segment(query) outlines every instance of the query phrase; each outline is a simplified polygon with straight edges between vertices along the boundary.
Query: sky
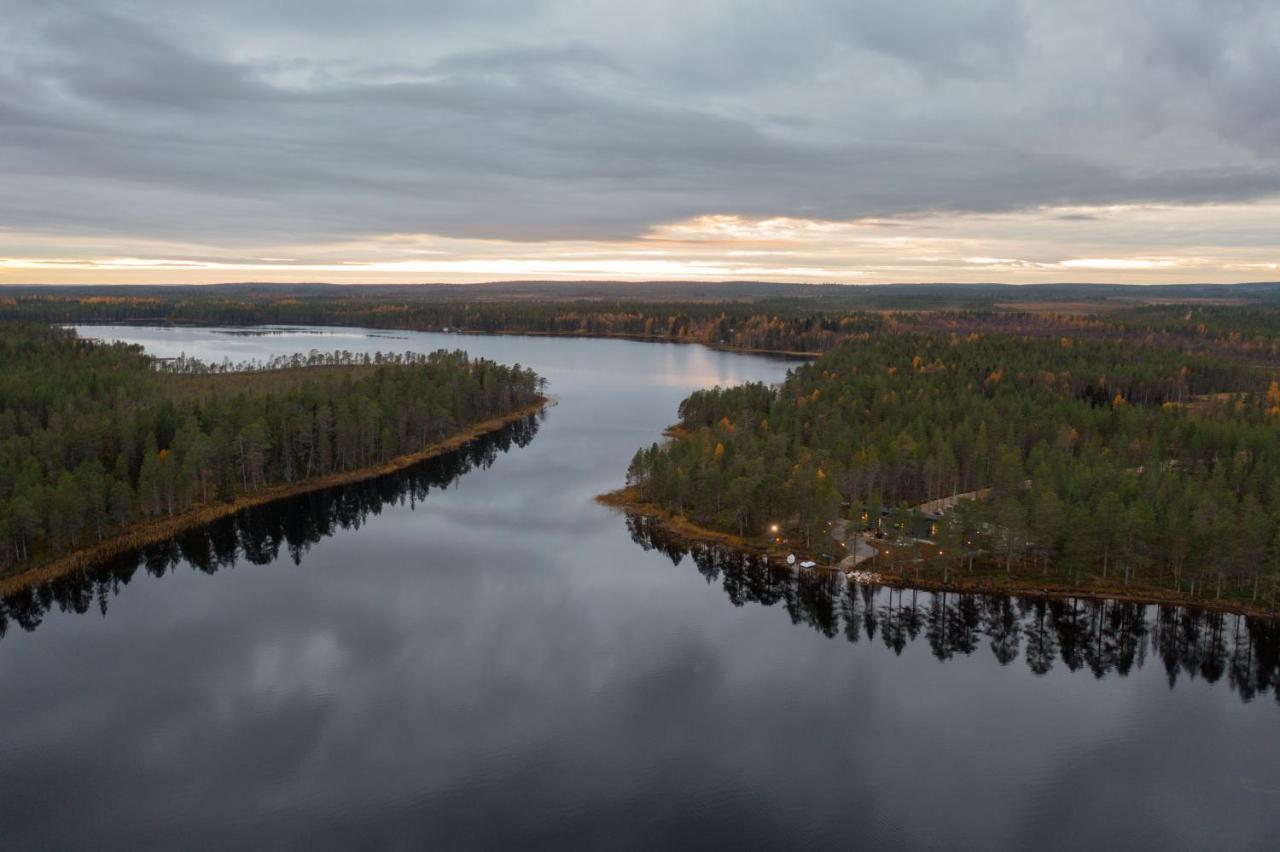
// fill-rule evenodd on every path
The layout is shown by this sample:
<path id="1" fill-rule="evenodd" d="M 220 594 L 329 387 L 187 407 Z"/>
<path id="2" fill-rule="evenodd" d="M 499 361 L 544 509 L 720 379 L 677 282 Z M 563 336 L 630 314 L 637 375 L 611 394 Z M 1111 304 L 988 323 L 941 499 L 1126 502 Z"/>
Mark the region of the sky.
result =
<path id="1" fill-rule="evenodd" d="M 517 279 L 754 279 L 859 283 L 906 281 L 1059 281 L 1160 283 L 1280 280 L 1280 4 L 1272 0 L 786 0 L 647 0 L 643 3 L 582 0 L 0 0 L 0 283 L 208 283 L 222 281 L 451 282 Z"/>

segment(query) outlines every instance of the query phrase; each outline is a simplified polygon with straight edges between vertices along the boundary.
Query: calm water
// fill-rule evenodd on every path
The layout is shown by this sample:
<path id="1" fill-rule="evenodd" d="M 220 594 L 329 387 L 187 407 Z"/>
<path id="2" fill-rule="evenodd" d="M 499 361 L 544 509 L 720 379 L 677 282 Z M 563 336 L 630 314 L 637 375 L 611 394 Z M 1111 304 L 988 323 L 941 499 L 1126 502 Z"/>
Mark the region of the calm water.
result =
<path id="1" fill-rule="evenodd" d="M 781 379 L 786 363 L 683 346 L 587 340 L 332 332 L 247 336 L 192 329 L 98 328 L 91 333 L 142 342 L 155 354 L 239 359 L 320 348 L 383 351 L 448 347 L 531 366 L 550 378 L 559 405 L 494 437 L 396 476 L 254 510 L 173 543 L 5 602 L 0 643 L 0 848 L 254 848 L 717 847 L 1274 848 L 1280 824 L 1280 635 L 1268 624 L 1155 607 L 942 595 L 847 586 L 841 579 L 795 575 L 707 548 L 688 548 L 591 501 L 618 484 L 634 449 L 657 438 L 685 393 L 708 384 Z"/>

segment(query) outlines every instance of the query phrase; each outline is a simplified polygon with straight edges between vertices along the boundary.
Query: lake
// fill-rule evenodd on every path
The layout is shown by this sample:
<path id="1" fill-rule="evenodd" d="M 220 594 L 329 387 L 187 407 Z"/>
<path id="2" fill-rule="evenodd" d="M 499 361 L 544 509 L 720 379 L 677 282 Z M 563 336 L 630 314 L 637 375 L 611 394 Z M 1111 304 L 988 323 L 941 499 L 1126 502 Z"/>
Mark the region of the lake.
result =
<path id="1" fill-rule="evenodd" d="M 210 329 L 88 327 L 81 334 L 139 342 L 155 355 L 240 360 L 308 350 L 421 351 L 448 348 L 531 367 L 548 378 L 557 403 L 541 415 L 397 475 L 257 508 L 161 546 L 6 600 L 0 619 L 0 843 L 4 849 L 465 848 L 843 847 L 1049 849 L 1273 848 L 1280 825 L 1280 631 L 1267 621 L 1132 604 L 937 594 L 852 585 L 837 575 L 802 573 L 679 540 L 592 501 L 620 485 L 634 450 L 658 439 L 689 391 L 717 384 L 782 380 L 787 362 L 693 346 L 606 340 L 294 329 L 249 334 Z"/>

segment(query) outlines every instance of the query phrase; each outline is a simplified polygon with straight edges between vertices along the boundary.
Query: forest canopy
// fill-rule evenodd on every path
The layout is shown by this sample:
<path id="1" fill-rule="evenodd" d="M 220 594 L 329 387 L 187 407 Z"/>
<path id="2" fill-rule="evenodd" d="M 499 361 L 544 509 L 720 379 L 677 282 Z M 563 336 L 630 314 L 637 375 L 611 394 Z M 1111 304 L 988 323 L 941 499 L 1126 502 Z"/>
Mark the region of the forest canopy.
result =
<path id="1" fill-rule="evenodd" d="M 1280 580 L 1280 388 L 1267 372 L 1234 360 L 1189 354 L 1145 344 L 1004 336 L 903 334 L 847 345 L 793 371 L 779 388 L 755 384 L 695 392 L 681 403 L 675 440 L 636 452 L 627 476 L 639 497 L 706 526 L 758 538 L 773 524 L 814 552 L 835 551 L 832 534 L 841 519 L 907 540 L 933 537 L 947 560 L 985 559 L 1007 571 L 1054 572 L 1077 579 L 1098 576 L 1253 598 Z M 978 499 L 962 500 L 925 534 L 912 529 L 916 506 L 966 492 Z"/>
<path id="2" fill-rule="evenodd" d="M 443 350 L 426 355 L 331 355 L 265 365 L 243 365 L 233 371 L 189 361 L 160 363 L 135 346 L 83 340 L 69 330 L 30 324 L 0 324 L 0 573 L 17 570 L 103 540 L 140 522 L 179 515 L 194 507 L 229 502 L 274 487 L 374 466 L 416 452 L 475 424 L 528 407 L 539 399 L 541 380 L 533 371 Z"/>

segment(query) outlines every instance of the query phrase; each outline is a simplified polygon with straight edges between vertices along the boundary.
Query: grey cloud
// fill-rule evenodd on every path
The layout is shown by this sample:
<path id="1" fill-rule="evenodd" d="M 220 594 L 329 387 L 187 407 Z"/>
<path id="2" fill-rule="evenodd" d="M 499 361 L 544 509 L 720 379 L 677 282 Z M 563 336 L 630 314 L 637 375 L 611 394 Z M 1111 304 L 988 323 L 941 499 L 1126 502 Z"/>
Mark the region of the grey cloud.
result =
<path id="1" fill-rule="evenodd" d="M 953 3 L 675 3 L 588 5 L 567 2 L 309 3 L 44 3 L 0 0 L 0 36 L 16 48 L 0 61 L 0 225 L 37 232 L 87 232 L 245 244 L 270 239 L 309 241 L 403 232 L 524 239 L 631 237 L 658 223 L 707 213 L 847 219 L 941 211 L 986 212 L 1054 204 L 1252 199 L 1280 192 L 1280 61 L 1270 46 L 1280 34 L 1280 9 L 1261 2 L 1082 3 L 1064 7 L 1000 0 Z"/>
<path id="2" fill-rule="evenodd" d="M 431 66 L 430 72 L 446 74 L 468 73 L 489 74 L 509 74 L 523 77 L 535 74 L 542 70 L 554 73 L 564 71 L 621 71 L 620 66 L 601 51 L 578 43 L 559 46 L 537 46 L 511 45 L 457 53 L 448 56 Z"/>

